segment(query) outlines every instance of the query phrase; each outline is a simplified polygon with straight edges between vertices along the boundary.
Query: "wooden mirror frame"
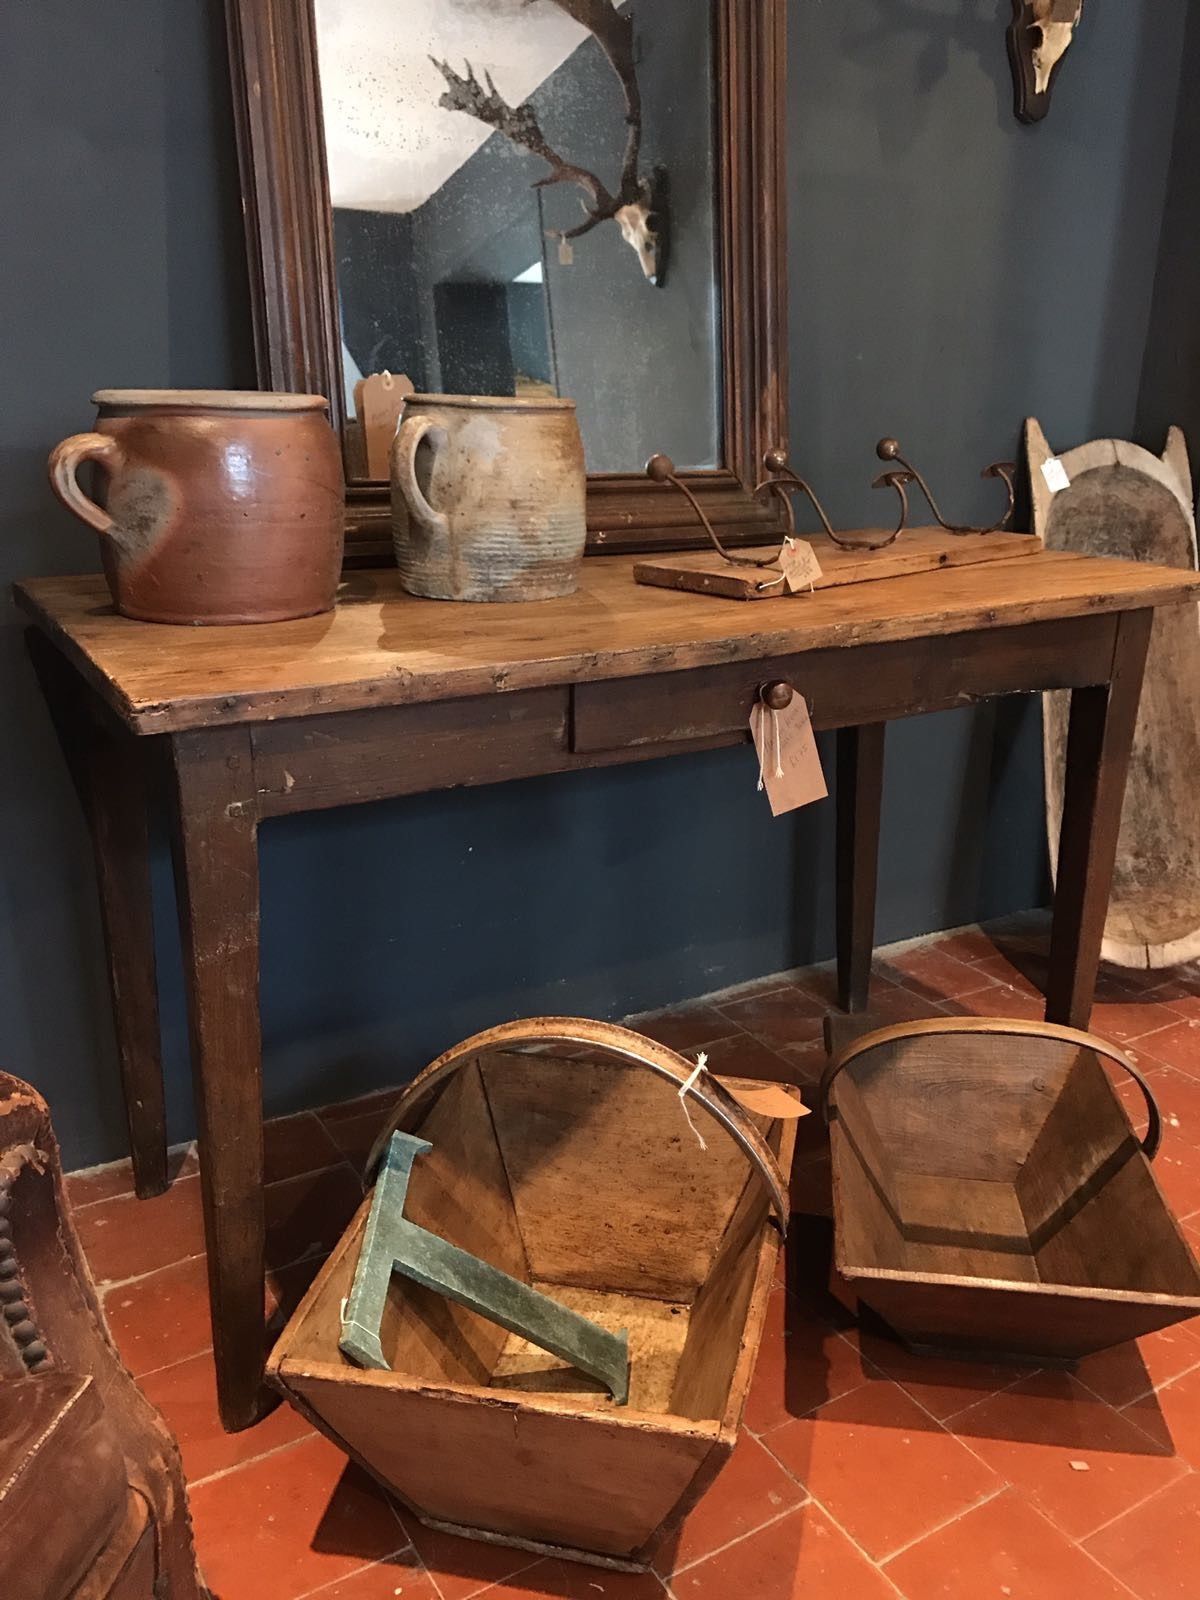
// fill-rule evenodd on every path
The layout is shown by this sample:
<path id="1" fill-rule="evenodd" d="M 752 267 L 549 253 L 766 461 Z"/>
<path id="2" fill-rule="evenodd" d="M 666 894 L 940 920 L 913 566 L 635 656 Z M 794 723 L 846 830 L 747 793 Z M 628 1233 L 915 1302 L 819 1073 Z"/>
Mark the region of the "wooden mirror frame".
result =
<path id="1" fill-rule="evenodd" d="M 763 504 L 752 497 L 767 449 L 787 443 L 786 202 L 783 177 L 786 124 L 786 0 L 713 0 L 716 21 L 718 262 L 721 291 L 723 466 L 682 474 L 728 543 L 767 542 L 783 526 L 776 497 Z M 335 255 L 318 76 L 314 0 L 226 0 L 258 376 L 262 388 L 328 395 L 334 426 L 343 434 L 344 404 Z M 590 475 L 588 498 L 589 553 L 701 545 L 707 541 L 684 497 L 631 472 Z M 387 483 L 355 481 L 348 485 L 348 557 L 359 564 L 391 562 L 390 503 Z M 646 439 L 648 457 L 657 442 Z"/>

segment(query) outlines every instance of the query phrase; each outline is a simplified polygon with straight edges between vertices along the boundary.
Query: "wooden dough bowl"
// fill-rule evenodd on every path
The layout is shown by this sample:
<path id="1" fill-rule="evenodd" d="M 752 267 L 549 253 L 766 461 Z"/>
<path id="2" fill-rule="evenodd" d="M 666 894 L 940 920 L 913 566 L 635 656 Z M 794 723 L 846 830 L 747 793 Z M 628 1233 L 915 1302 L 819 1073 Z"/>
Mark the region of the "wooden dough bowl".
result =
<path id="1" fill-rule="evenodd" d="M 360 1370 L 339 1352 L 341 1304 L 351 1289 L 369 1198 L 303 1301 L 273 1353 L 269 1375 L 295 1405 L 428 1525 L 478 1539 L 634 1571 L 644 1568 L 662 1536 L 696 1501 L 732 1452 L 753 1369 L 776 1264 L 800 1097 L 790 1090 L 707 1078 L 687 1103 L 706 1150 L 689 1127 L 679 1095 L 693 1064 L 628 1030 L 570 1019 L 540 1019 L 493 1030 L 450 1051 L 406 1089 L 377 1150 L 395 1127 L 419 1134 L 434 1146 L 413 1168 L 404 1215 L 615 1331 L 629 1330 L 631 1401 L 618 1408 L 600 1384 L 458 1305 L 395 1276 L 381 1336 L 392 1371 Z M 779 1118 L 752 1109 L 757 1094 L 787 1114 Z"/>
<path id="2" fill-rule="evenodd" d="M 1200 1270 L 1152 1175 L 1151 1160 L 1161 1137 L 1161 1121 L 1149 1090 L 1127 1057 L 1093 1035 L 1051 1025 L 984 1019 L 946 1018 L 882 1029 L 852 1042 L 832 1062 L 823 1085 L 831 1124 L 837 1268 L 854 1292 L 912 1348 L 977 1358 L 1070 1362 L 1193 1317 L 1200 1311 Z M 1103 1063 L 1122 1067 L 1144 1089 L 1151 1128 L 1141 1144 Z"/>
<path id="3" fill-rule="evenodd" d="M 1200 614 L 1195 606 L 1161 608 L 1156 614 L 1120 832 L 1111 903 L 1105 929 L 1102 957 L 1125 968 L 1160 969 L 1200 957 L 1200 810 L 1194 798 L 1200 766 Z M 1060 458 L 1071 487 L 1052 494 L 1041 469 L 1054 455 L 1036 421 L 1026 427 L 1036 530 L 1049 548 L 1196 570 L 1197 551 L 1192 482 L 1183 434 L 1172 428 L 1163 459 L 1122 440 L 1091 443 Z M 1055 692 L 1045 696 L 1045 752 L 1048 828 L 1051 858 L 1055 866 L 1061 813 L 1069 696 Z"/>

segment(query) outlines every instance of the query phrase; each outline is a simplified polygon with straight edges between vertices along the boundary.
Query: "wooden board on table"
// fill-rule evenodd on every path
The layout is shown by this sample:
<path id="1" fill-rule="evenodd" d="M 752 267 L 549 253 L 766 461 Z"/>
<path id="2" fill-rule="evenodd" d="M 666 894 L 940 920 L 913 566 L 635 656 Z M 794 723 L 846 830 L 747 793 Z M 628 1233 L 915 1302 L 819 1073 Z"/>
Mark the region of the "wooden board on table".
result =
<path id="1" fill-rule="evenodd" d="M 1129 968 L 1164 968 L 1200 957 L 1200 813 L 1194 804 L 1195 774 L 1200 768 L 1200 619 L 1194 606 L 1164 610 L 1155 619 L 1122 817 L 1112 898 L 1105 926 L 1103 958 Z M 1193 573 L 1197 567 L 1197 534 L 1192 506 L 1193 486 L 1183 434 L 1172 428 L 1163 458 L 1126 441 L 1096 441 L 1056 459 L 1038 423 L 1030 421 L 1027 433 L 1035 522 L 1049 549 L 1125 559 Z M 1046 811 L 1052 863 L 1056 864 L 1067 737 L 1068 697 L 1060 692 L 1045 695 Z M 1061 481 L 1056 461 L 1069 486 L 1055 490 L 1051 483 Z"/>
<path id="2" fill-rule="evenodd" d="M 1041 548 L 1040 540 L 1030 535 L 1014 533 L 955 535 L 934 526 L 905 531 L 895 543 L 881 550 L 842 548 L 824 534 L 805 537 L 817 556 L 823 574 L 813 588 L 824 589 L 953 567 L 965 567 L 1029 556 Z M 778 566 L 767 569 L 728 564 L 713 550 L 701 550 L 641 558 L 634 563 L 634 578 L 639 584 L 739 600 L 794 598 L 779 579 Z M 777 548 L 738 550 L 737 557 L 755 560 L 775 559 Z M 879 530 L 844 536 L 868 540 L 883 537 Z"/>

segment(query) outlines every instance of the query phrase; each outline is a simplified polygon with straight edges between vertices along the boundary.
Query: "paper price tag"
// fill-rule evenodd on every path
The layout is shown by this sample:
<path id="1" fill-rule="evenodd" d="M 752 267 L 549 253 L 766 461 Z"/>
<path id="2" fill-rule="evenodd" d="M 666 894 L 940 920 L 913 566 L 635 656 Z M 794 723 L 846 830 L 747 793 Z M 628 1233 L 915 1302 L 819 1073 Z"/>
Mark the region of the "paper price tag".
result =
<path id="1" fill-rule="evenodd" d="M 822 569 L 811 544 L 806 541 L 787 538 L 784 543 L 780 563 L 789 591 L 794 593 L 803 590 L 811 590 L 822 575 Z"/>
<path id="2" fill-rule="evenodd" d="M 807 705 L 798 693 L 787 708 L 774 712 L 758 702 L 751 713 L 750 726 L 760 766 L 761 786 L 765 788 L 773 815 L 777 817 L 827 797 L 828 793 Z"/>
<path id="3" fill-rule="evenodd" d="M 568 267 L 574 264 L 574 251 L 572 242 L 564 236 L 560 236 L 558 250 L 558 261 L 561 266 Z"/>
<path id="4" fill-rule="evenodd" d="M 1043 463 L 1041 468 L 1044 479 L 1051 492 L 1056 494 L 1069 488 L 1071 481 L 1060 459 L 1054 458 Z"/>
<path id="5" fill-rule="evenodd" d="M 363 436 L 367 474 L 372 481 L 387 480 L 390 473 L 390 452 L 406 397 L 414 392 L 414 384 L 405 376 L 387 373 L 371 375 L 359 381 L 355 388 L 356 409 Z"/>

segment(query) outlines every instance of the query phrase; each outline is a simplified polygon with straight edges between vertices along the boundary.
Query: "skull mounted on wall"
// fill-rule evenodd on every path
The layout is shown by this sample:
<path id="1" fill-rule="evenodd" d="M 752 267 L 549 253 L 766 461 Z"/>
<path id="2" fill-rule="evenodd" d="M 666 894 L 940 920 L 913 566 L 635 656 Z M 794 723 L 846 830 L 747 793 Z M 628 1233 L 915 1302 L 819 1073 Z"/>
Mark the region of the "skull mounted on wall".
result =
<path id="1" fill-rule="evenodd" d="M 1009 52 L 1013 69 L 1016 97 L 1016 115 L 1023 123 L 1036 123 L 1047 115 L 1055 81 L 1081 19 L 1083 0 L 1013 0 L 1014 17 L 1008 31 Z"/>

